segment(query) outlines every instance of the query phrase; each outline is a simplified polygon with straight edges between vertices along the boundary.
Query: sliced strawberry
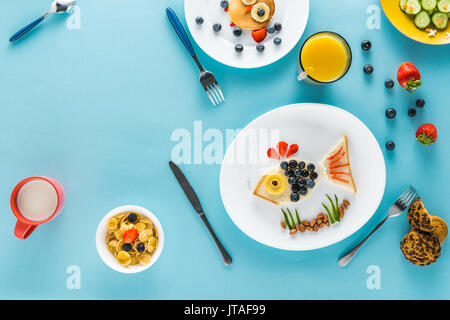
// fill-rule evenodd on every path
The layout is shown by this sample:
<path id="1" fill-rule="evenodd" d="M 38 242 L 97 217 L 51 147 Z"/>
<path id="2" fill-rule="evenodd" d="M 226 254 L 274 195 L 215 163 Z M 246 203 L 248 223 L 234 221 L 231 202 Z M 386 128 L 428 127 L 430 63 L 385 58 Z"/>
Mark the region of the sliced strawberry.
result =
<path id="1" fill-rule="evenodd" d="M 290 145 L 286 155 L 286 158 L 288 158 L 292 156 L 296 153 L 297 153 L 297 152 L 299 148 L 297 144 L 293 144 L 291 145 Z"/>
<path id="2" fill-rule="evenodd" d="M 277 144 L 277 148 L 280 156 L 283 157 L 284 157 L 288 148 L 288 144 L 286 142 L 282 141 L 281 141 Z"/>
<path id="3" fill-rule="evenodd" d="M 263 29 L 256 30 L 252 32 L 252 36 L 254 40 L 258 43 L 262 42 L 266 37 L 267 35 L 267 28 L 263 28 Z"/>
<path id="4" fill-rule="evenodd" d="M 229 8 L 227 7 L 223 10 L 226 12 L 230 11 L 229 10 Z"/>
<path id="5" fill-rule="evenodd" d="M 132 243 L 137 239 L 139 234 L 136 228 L 132 228 L 124 232 L 123 237 L 123 241 L 126 243 Z"/>
<path id="6" fill-rule="evenodd" d="M 278 153 L 275 148 L 270 148 L 267 150 L 267 154 L 269 158 L 273 159 L 280 160 L 280 157 Z"/>
<path id="7" fill-rule="evenodd" d="M 230 27 L 234 27 L 235 25 L 234 21 L 233 23 L 232 21 L 230 24 Z"/>
<path id="8" fill-rule="evenodd" d="M 253 6 L 254 5 L 248 5 L 246 9 L 245 10 L 246 12 L 250 12 L 252 10 Z"/>

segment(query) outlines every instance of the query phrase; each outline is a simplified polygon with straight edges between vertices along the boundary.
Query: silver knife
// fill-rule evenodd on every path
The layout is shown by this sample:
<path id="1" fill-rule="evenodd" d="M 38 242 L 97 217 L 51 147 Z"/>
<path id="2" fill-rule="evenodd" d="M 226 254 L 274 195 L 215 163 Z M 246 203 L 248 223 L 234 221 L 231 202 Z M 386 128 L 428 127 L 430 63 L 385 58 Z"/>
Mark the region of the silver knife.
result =
<path id="1" fill-rule="evenodd" d="M 231 257 L 221 243 L 210 224 L 204 212 L 198 197 L 190 184 L 186 178 L 181 170 L 174 162 L 170 161 L 169 165 L 177 180 L 187 197 L 193 207 L 205 225 L 213 239 L 222 257 L 224 262 L 227 266 L 232 264 L 232 259 Z"/>

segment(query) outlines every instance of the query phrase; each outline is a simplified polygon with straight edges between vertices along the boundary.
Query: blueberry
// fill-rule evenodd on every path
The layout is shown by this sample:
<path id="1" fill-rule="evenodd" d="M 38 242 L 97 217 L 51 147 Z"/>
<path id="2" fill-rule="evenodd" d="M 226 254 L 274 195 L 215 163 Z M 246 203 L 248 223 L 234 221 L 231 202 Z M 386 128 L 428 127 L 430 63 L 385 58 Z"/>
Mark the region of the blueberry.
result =
<path id="1" fill-rule="evenodd" d="M 361 47 L 362 49 L 366 51 L 370 50 L 372 45 L 370 41 L 368 40 L 364 40 L 363 42 L 362 40 Z"/>
<path id="2" fill-rule="evenodd" d="M 235 27 L 233 30 L 233 35 L 237 37 L 240 37 L 242 34 L 242 29 L 238 27 Z"/>
<path id="3" fill-rule="evenodd" d="M 128 218 L 128 221 L 133 223 L 136 222 L 137 218 L 137 215 L 135 213 L 131 213 L 130 215 L 129 213 L 127 220 Z"/>
<path id="4" fill-rule="evenodd" d="M 288 162 L 284 161 L 283 161 L 280 163 L 280 167 L 285 170 L 288 168 Z"/>
<path id="5" fill-rule="evenodd" d="M 304 196 L 308 193 L 308 189 L 305 187 L 301 187 L 299 191 L 299 194 L 303 196 Z"/>
<path id="6" fill-rule="evenodd" d="M 307 170 L 303 170 L 302 172 L 302 176 L 304 177 L 308 177 L 309 176 L 309 172 Z"/>
<path id="7" fill-rule="evenodd" d="M 288 182 L 291 186 L 292 185 L 297 184 L 297 179 L 294 177 L 289 177 Z"/>
<path id="8" fill-rule="evenodd" d="M 385 81 L 385 87 L 389 89 L 393 88 L 395 83 L 394 82 L 393 80 L 389 79 Z"/>
<path id="9" fill-rule="evenodd" d="M 294 202 L 298 202 L 300 198 L 299 194 L 297 193 L 292 193 L 290 197 L 291 201 Z"/>
<path id="10" fill-rule="evenodd" d="M 244 52 L 243 51 L 244 48 L 242 44 L 236 44 L 235 47 L 235 51 L 238 53 Z"/>
<path id="11" fill-rule="evenodd" d="M 312 173 L 311 171 L 310 177 L 315 180 L 316 179 L 318 178 L 318 173 L 314 171 Z"/>
<path id="12" fill-rule="evenodd" d="M 290 160 L 289 163 L 289 167 L 292 168 L 296 168 L 298 164 L 296 160 Z"/>
<path id="13" fill-rule="evenodd" d="M 294 174 L 296 177 L 300 177 L 301 175 L 301 170 L 297 168 L 294 170 Z"/>
<path id="14" fill-rule="evenodd" d="M 307 182 L 303 179 L 299 179 L 298 182 L 299 186 L 301 186 L 301 187 L 305 185 L 306 183 Z"/>
<path id="15" fill-rule="evenodd" d="M 262 44 L 258 44 L 256 47 L 257 51 L 259 52 L 263 52 L 265 50 L 265 46 Z"/>
<path id="16" fill-rule="evenodd" d="M 392 108 L 388 108 L 385 113 L 387 118 L 391 119 L 395 118 L 396 114 L 396 110 Z"/>
<path id="17" fill-rule="evenodd" d="M 298 166 L 300 169 L 304 169 L 306 165 L 304 161 L 300 161 L 298 165 Z"/>
<path id="18" fill-rule="evenodd" d="M 130 251 L 132 247 L 131 248 L 131 244 L 127 243 L 124 243 L 122 246 L 123 251 Z"/>
<path id="19" fill-rule="evenodd" d="M 388 141 L 386 144 L 386 149 L 389 151 L 391 151 L 395 149 L 395 143 L 392 141 Z"/>
<path id="20" fill-rule="evenodd" d="M 311 163 L 307 165 L 307 169 L 310 171 L 314 171 L 315 169 L 315 165 Z"/>
<path id="21" fill-rule="evenodd" d="M 139 243 L 136 248 L 136 250 L 140 253 L 144 252 L 145 250 L 145 245 L 143 243 Z"/>
<path id="22" fill-rule="evenodd" d="M 275 37 L 273 41 L 275 45 L 280 45 L 282 43 L 282 39 L 278 37 Z"/>
<path id="23" fill-rule="evenodd" d="M 425 100 L 420 98 L 420 100 L 419 98 L 416 102 L 416 106 L 419 108 L 423 108 L 425 105 Z"/>
<path id="24" fill-rule="evenodd" d="M 265 10 L 262 8 L 258 9 L 257 12 L 258 16 L 263 17 L 265 14 Z"/>
<path id="25" fill-rule="evenodd" d="M 315 184 L 316 183 L 312 180 L 310 179 L 306 181 L 306 186 L 309 190 L 310 189 L 314 188 Z"/>
<path id="26" fill-rule="evenodd" d="M 285 175 L 289 177 L 292 177 L 294 173 L 295 172 L 291 169 L 287 169 L 285 172 Z"/>
<path id="27" fill-rule="evenodd" d="M 292 192 L 298 192 L 300 190 L 300 186 L 297 184 L 293 184 L 291 187 Z"/>
<path id="28" fill-rule="evenodd" d="M 274 25 L 274 29 L 278 32 L 280 32 L 282 29 L 282 24 L 280 23 L 275 23 Z"/>
<path id="29" fill-rule="evenodd" d="M 411 117 L 415 117 L 417 113 L 416 109 L 415 108 L 412 108 L 408 109 L 408 116 Z"/>
<path id="30" fill-rule="evenodd" d="M 369 74 L 371 74 L 372 73 L 374 69 L 372 65 L 370 64 L 366 64 L 363 69 L 364 73 Z"/>
<path id="31" fill-rule="evenodd" d="M 267 28 L 267 32 L 270 34 L 276 33 L 275 32 L 275 28 L 272 26 L 271 26 Z"/>
<path id="32" fill-rule="evenodd" d="M 229 2 L 227 0 L 223 0 L 220 2 L 220 6 L 225 9 L 229 6 Z"/>
<path id="33" fill-rule="evenodd" d="M 221 31 L 222 28 L 221 24 L 217 23 L 213 25 L 213 29 L 216 33 L 217 32 Z"/>
<path id="34" fill-rule="evenodd" d="M 203 17 L 200 17 L 200 16 L 196 18 L 196 22 L 198 25 L 202 25 L 204 22 L 204 21 Z"/>

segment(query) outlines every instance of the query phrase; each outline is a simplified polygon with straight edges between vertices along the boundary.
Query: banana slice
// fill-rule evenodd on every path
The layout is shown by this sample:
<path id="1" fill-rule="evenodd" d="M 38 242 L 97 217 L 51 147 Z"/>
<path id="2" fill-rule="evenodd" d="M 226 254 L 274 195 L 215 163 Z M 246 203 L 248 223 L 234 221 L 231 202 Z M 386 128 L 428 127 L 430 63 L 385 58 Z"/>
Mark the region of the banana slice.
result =
<path id="1" fill-rule="evenodd" d="M 256 3 L 258 1 L 256 0 L 242 0 L 242 2 L 246 5 L 252 5 Z"/>
<path id="2" fill-rule="evenodd" d="M 270 16 L 270 9 L 268 5 L 264 3 L 258 3 L 253 6 L 251 13 L 251 17 L 256 21 L 262 23 L 268 20 Z"/>
<path id="3" fill-rule="evenodd" d="M 265 181 L 265 187 L 268 192 L 272 194 L 278 194 L 282 193 L 285 189 L 286 187 L 285 178 L 278 174 L 274 174 L 267 176 L 267 177 Z"/>

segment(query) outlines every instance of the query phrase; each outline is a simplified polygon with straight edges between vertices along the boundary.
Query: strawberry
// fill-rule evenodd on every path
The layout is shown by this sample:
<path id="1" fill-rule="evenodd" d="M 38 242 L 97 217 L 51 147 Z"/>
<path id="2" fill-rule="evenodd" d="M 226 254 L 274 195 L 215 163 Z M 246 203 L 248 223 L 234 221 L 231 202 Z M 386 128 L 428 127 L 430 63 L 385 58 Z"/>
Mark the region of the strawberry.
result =
<path id="1" fill-rule="evenodd" d="M 267 153 L 268 157 L 273 159 L 280 160 L 280 157 L 276 149 L 274 148 L 269 148 L 267 151 Z"/>
<path id="2" fill-rule="evenodd" d="M 421 75 L 417 68 L 413 64 L 409 62 L 404 62 L 406 63 L 401 64 L 397 72 L 397 77 L 398 81 L 402 87 L 406 89 L 409 92 L 413 92 L 423 83 L 419 80 L 421 79 Z"/>
<path id="3" fill-rule="evenodd" d="M 231 22 L 230 25 L 230 27 L 235 27 L 235 23 L 233 22 Z"/>
<path id="4" fill-rule="evenodd" d="M 253 5 L 248 5 L 245 10 L 246 12 L 250 12 L 253 8 Z"/>
<path id="5" fill-rule="evenodd" d="M 264 29 L 255 30 L 252 32 L 252 36 L 254 40 L 258 43 L 262 42 L 265 39 L 267 35 L 267 28 L 262 28 Z"/>
<path id="6" fill-rule="evenodd" d="M 286 155 L 286 158 L 288 158 L 296 153 L 297 153 L 297 152 L 299 148 L 297 144 L 294 144 L 290 145 Z"/>
<path id="7" fill-rule="evenodd" d="M 132 229 L 126 230 L 123 235 L 123 239 L 124 243 L 133 243 L 138 237 L 138 233 L 137 229 L 133 228 Z"/>
<path id="8" fill-rule="evenodd" d="M 419 128 L 416 132 L 416 137 L 417 141 L 418 141 L 424 145 L 430 145 L 436 142 L 437 138 L 437 130 L 436 128 L 433 124 L 429 123 L 421 126 Z"/>
<path id="9" fill-rule="evenodd" d="M 280 156 L 283 157 L 284 157 L 288 148 L 288 144 L 286 142 L 282 141 L 281 141 L 277 144 L 277 148 Z"/>

